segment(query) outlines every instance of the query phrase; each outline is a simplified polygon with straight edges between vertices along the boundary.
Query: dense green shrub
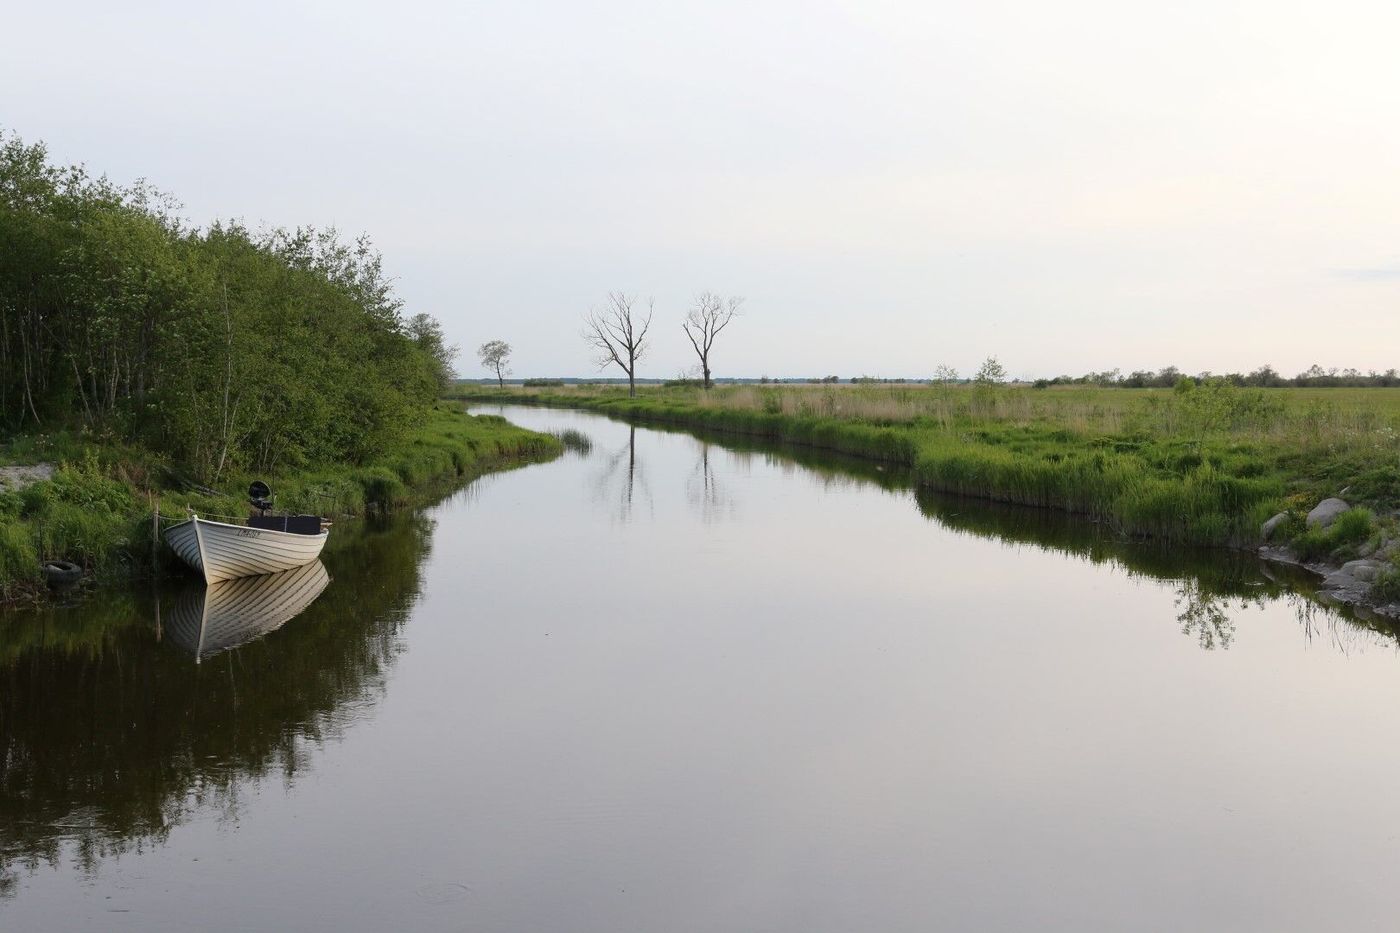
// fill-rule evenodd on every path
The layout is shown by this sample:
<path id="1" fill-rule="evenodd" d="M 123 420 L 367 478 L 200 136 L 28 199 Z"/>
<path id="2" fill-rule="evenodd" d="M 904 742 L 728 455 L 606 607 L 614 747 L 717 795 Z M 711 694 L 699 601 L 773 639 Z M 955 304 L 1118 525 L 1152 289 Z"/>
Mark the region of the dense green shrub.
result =
<path id="1" fill-rule="evenodd" d="M 406 316 L 367 238 L 345 243 L 334 231 L 304 228 L 253 232 L 237 222 L 192 228 L 169 213 L 169 200 L 143 183 L 123 188 L 80 167 L 50 165 L 47 150 L 0 132 L 0 322 L 0 430 L 67 425 L 156 449 L 207 482 L 241 471 L 274 472 L 332 462 L 369 463 L 392 448 L 416 425 L 447 379 L 452 350 L 444 345 L 440 327 L 427 315 Z"/>
<path id="2" fill-rule="evenodd" d="M 98 462 L 95 451 L 89 450 L 79 464 L 66 464 L 56 472 L 52 480 L 39 486 L 47 485 L 46 495 L 50 503 L 63 503 L 77 506 L 89 511 L 112 513 L 130 509 L 133 504 L 133 494 L 130 486 L 105 474 Z"/>

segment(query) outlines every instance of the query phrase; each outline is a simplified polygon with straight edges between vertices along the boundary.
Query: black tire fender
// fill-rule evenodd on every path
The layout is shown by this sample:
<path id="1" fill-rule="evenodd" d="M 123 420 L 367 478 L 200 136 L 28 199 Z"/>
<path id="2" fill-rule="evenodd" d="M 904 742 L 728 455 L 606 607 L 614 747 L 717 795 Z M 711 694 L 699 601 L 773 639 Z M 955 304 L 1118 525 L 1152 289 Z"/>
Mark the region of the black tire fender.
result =
<path id="1" fill-rule="evenodd" d="M 64 560 L 52 560 L 43 562 L 42 567 L 47 583 L 51 586 L 59 586 L 77 582 L 83 575 L 83 570 L 78 564 Z"/>

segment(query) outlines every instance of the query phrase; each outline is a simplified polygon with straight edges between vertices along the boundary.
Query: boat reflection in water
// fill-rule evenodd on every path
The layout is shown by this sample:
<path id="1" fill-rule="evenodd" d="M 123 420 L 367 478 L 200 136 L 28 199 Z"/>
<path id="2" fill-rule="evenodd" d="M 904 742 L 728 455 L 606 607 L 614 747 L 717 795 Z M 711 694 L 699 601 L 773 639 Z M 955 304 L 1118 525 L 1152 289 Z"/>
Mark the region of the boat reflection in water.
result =
<path id="1" fill-rule="evenodd" d="M 186 589 L 164 621 L 166 635 L 179 646 L 193 654 L 198 661 L 248 642 L 274 631 L 306 609 L 326 588 L 331 579 L 323 564 L 317 560 L 301 567 L 283 572 L 216 582 Z"/>

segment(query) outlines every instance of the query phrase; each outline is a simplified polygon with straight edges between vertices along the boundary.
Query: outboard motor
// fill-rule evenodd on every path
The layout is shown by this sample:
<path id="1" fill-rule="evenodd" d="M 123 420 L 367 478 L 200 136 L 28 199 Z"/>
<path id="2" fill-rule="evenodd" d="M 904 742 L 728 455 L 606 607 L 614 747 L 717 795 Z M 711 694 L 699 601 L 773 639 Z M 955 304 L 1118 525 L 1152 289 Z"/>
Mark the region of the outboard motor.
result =
<path id="1" fill-rule="evenodd" d="M 271 499 L 271 491 L 268 485 L 261 481 L 255 481 L 250 484 L 248 492 L 250 505 L 265 515 L 273 506 Z"/>

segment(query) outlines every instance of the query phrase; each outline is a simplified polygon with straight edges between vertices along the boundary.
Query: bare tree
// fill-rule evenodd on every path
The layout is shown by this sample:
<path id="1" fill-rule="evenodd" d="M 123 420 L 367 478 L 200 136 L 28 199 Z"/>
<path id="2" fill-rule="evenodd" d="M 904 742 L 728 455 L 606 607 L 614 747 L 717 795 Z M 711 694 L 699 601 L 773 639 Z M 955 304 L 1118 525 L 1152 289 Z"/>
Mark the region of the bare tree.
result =
<path id="1" fill-rule="evenodd" d="M 511 371 L 505 367 L 512 352 L 511 346 L 506 342 L 499 340 L 493 340 L 481 345 L 477 352 L 483 367 L 489 370 L 494 370 L 498 380 L 498 386 L 503 389 L 504 385 L 503 377 Z"/>
<path id="2" fill-rule="evenodd" d="M 644 318 L 634 307 L 636 299 L 621 292 L 610 292 L 602 310 L 591 309 L 585 317 L 585 326 L 582 336 L 597 352 L 594 360 L 601 370 L 616 363 L 627 375 L 629 383 L 629 396 L 636 397 L 635 382 L 636 364 L 647 349 L 646 337 L 653 315 L 653 301 L 649 297 Z"/>
<path id="3" fill-rule="evenodd" d="M 712 346 L 716 337 L 738 314 L 744 299 L 740 297 L 723 298 L 711 292 L 702 292 L 695 300 L 682 325 L 685 332 L 699 358 L 704 389 L 709 389 L 713 385 L 709 360 Z"/>

